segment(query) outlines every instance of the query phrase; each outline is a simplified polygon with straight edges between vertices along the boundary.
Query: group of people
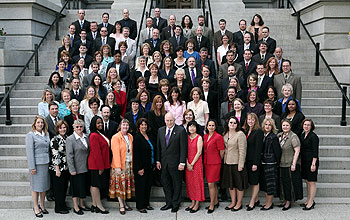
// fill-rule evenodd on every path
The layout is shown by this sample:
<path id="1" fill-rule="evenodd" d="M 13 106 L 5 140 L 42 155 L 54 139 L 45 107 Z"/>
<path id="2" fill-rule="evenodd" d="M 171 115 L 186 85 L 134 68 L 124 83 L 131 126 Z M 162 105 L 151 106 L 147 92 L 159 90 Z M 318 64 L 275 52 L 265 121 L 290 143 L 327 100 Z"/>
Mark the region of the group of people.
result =
<path id="1" fill-rule="evenodd" d="M 211 213 L 219 206 L 218 197 L 224 198 L 228 189 L 232 202 L 224 209 L 237 211 L 243 208 L 242 199 L 249 185 L 252 189 L 251 199 L 247 207 L 248 212 L 260 204 L 258 197 L 259 190 L 266 192 L 266 200 L 261 209 L 268 210 L 273 208 L 272 198 L 279 196 L 282 200 L 281 209 L 288 210 L 293 202 L 303 198 L 302 178 L 306 180 L 308 194 L 303 210 L 314 208 L 318 165 L 318 137 L 313 131 L 315 126 L 311 119 L 306 119 L 301 110 L 301 79 L 291 71 L 291 61 L 283 58 L 283 51 L 269 35 L 269 29 L 258 14 L 254 15 L 249 28 L 243 18 L 239 23 L 239 31 L 233 33 L 227 30 L 224 18 L 219 21 L 220 30 L 214 33 L 205 24 L 205 16 L 198 16 L 198 27 L 193 27 L 191 16 L 185 15 L 180 25 L 176 25 L 176 16 L 170 15 L 168 21 L 160 16 L 160 8 L 155 8 L 155 18 L 146 18 L 146 28 L 137 36 L 136 22 L 129 18 L 129 10 L 123 9 L 123 19 L 111 26 L 108 13 L 103 13 L 101 23 L 85 21 L 85 10 L 78 10 L 78 20 L 69 25 L 69 33 L 62 38 L 62 47 L 58 49 L 58 63 L 43 92 L 42 101 L 38 105 L 38 114 L 26 139 L 27 153 L 35 215 L 41 217 L 48 212 L 44 203 L 46 191 L 55 199 L 55 213 L 68 214 L 70 209 L 65 202 L 68 187 L 73 199 L 73 212 L 81 216 L 87 211 L 105 214 L 110 213 L 102 206 L 101 197 L 118 201 L 121 215 L 133 209 L 125 202 L 136 195 L 136 207 L 142 214 L 154 208 L 149 204 L 152 185 L 163 186 L 166 203 L 161 209 L 177 212 L 180 206 L 183 175 L 185 175 L 186 191 L 192 202 L 185 210 L 195 214 L 200 208 L 200 203 L 205 200 L 203 175 L 208 183 L 210 202 L 207 213 Z M 92 198 L 92 205 L 88 207 L 84 200 L 90 194 Z M 136 45 L 136 36 L 141 44 Z M 140 56 L 136 51 L 140 47 Z"/>

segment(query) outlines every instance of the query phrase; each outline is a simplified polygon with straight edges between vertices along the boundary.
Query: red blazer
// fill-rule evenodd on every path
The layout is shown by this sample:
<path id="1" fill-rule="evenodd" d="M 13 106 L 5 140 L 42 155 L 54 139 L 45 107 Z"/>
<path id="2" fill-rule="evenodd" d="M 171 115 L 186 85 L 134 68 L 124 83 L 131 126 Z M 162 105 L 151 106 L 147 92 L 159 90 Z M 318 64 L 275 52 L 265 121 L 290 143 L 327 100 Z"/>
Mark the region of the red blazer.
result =
<path id="1" fill-rule="evenodd" d="M 126 111 L 127 104 L 127 100 L 126 93 L 124 91 L 120 91 L 119 93 L 116 91 L 114 91 L 116 99 L 116 102 L 119 106 L 120 104 L 121 110 L 121 114 L 124 119 Z"/>
<path id="2" fill-rule="evenodd" d="M 222 160 L 220 156 L 220 150 L 224 150 L 225 149 L 223 136 L 222 136 L 216 132 L 215 132 L 209 140 L 208 142 L 208 138 L 209 134 L 205 134 L 203 140 L 204 138 L 204 164 L 221 164 L 222 162 Z"/>
<path id="3" fill-rule="evenodd" d="M 95 133 L 91 133 L 89 139 L 90 149 L 90 153 L 88 159 L 88 169 L 91 170 L 101 170 L 110 168 L 109 157 L 109 145 L 105 139 L 101 134 Z"/>

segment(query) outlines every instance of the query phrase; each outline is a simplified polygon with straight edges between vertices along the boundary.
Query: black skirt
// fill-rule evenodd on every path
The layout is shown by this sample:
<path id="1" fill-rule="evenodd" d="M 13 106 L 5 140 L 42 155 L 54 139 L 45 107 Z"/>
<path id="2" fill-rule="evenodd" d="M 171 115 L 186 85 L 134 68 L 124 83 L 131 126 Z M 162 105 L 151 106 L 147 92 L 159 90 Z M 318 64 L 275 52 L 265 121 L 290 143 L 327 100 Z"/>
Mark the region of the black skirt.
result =
<path id="1" fill-rule="evenodd" d="M 73 175 L 70 176 L 71 189 L 72 197 L 85 198 L 86 198 L 86 195 L 87 181 L 88 183 L 87 178 L 88 172 L 84 173 Z"/>
<path id="2" fill-rule="evenodd" d="M 91 174 L 91 185 L 92 187 L 96 187 L 100 189 L 101 190 L 106 188 L 107 186 L 108 188 L 108 181 L 105 180 L 109 179 L 109 172 L 106 170 L 105 169 L 101 175 L 99 175 L 99 170 L 90 170 Z"/>
<path id="3" fill-rule="evenodd" d="M 275 197 L 279 196 L 279 186 L 278 169 L 278 165 L 276 164 L 263 164 L 262 166 L 260 178 L 260 190 L 261 190 L 267 193 L 267 195 L 274 195 Z"/>
<path id="4" fill-rule="evenodd" d="M 248 177 L 246 169 L 244 167 L 242 171 L 238 171 L 238 164 L 231 165 L 225 164 L 223 165 L 223 169 L 222 184 L 221 182 L 222 188 L 227 188 L 231 189 L 236 188 L 241 191 L 242 191 L 248 188 Z"/>
<path id="5" fill-rule="evenodd" d="M 257 166 L 257 170 L 253 172 L 252 169 L 253 164 L 252 161 L 247 161 L 245 166 L 247 170 L 248 178 L 249 185 L 258 185 L 259 183 L 259 177 L 260 169 L 260 165 Z"/>
<path id="6" fill-rule="evenodd" d="M 300 165 L 298 164 L 297 163 L 295 171 L 291 171 L 290 167 L 280 167 L 280 199 L 283 200 L 291 201 L 295 201 L 303 199 L 303 193 L 302 180 L 300 170 Z"/>
<path id="7" fill-rule="evenodd" d="M 304 179 L 311 182 L 317 182 L 317 178 L 319 165 L 319 160 L 317 160 L 316 164 L 316 168 L 315 172 L 311 172 L 311 167 L 312 161 L 302 161 L 301 166 L 301 173 L 302 179 Z"/>

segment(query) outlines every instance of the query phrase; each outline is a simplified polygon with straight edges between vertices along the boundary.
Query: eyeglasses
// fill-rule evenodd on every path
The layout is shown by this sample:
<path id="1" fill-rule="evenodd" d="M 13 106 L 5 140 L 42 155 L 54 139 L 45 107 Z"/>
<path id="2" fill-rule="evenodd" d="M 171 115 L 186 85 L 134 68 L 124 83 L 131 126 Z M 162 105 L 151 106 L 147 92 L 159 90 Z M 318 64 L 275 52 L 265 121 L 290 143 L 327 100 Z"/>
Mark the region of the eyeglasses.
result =
<path id="1" fill-rule="evenodd" d="M 107 32 L 107 30 L 101 30 L 101 32 Z"/>
<path id="2" fill-rule="evenodd" d="M 233 121 L 229 122 L 231 124 L 237 124 L 237 122 L 231 122 Z"/>

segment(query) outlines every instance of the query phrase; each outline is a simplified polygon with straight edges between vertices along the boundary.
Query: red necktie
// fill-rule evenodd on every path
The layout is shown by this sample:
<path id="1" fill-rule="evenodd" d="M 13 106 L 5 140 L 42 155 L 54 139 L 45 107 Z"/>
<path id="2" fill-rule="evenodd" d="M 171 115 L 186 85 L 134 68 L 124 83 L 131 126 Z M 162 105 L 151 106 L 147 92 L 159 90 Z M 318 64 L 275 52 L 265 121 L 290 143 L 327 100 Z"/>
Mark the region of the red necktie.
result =
<path id="1" fill-rule="evenodd" d="M 247 72 L 248 68 L 248 63 L 247 62 L 245 67 Z"/>

